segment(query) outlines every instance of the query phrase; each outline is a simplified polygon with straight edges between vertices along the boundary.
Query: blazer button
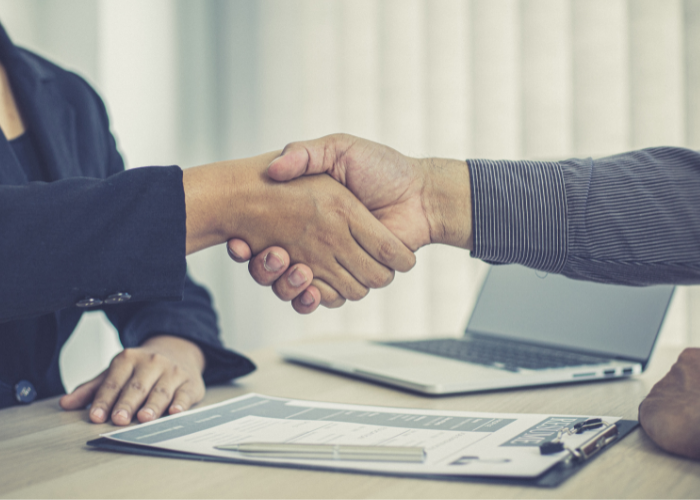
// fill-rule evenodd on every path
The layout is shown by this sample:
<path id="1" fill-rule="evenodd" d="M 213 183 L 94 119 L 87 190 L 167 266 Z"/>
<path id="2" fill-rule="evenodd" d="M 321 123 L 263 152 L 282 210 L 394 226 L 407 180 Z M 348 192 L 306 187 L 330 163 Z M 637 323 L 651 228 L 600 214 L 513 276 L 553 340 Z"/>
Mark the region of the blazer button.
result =
<path id="1" fill-rule="evenodd" d="M 108 296 L 103 303 L 108 304 L 116 304 L 128 301 L 132 296 L 128 293 L 124 293 L 120 292 Z"/>
<path id="2" fill-rule="evenodd" d="M 24 380 L 20 380 L 15 386 L 15 396 L 18 402 L 26 404 L 30 403 L 36 399 L 37 393 L 34 387 L 31 382 Z"/>
<path id="3" fill-rule="evenodd" d="M 89 307 L 98 306 L 102 304 L 102 300 L 96 298 L 88 297 L 77 302 L 76 305 L 78 307 Z"/>

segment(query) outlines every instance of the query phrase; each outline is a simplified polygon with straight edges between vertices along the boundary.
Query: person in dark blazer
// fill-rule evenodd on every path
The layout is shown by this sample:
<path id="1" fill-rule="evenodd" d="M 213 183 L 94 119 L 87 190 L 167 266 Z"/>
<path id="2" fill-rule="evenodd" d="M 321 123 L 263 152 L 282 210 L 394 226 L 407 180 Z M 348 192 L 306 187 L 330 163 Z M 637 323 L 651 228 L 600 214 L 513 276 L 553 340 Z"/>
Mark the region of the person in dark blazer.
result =
<path id="1" fill-rule="evenodd" d="M 176 180 L 176 172 L 166 168 L 137 177 L 157 176 L 163 183 L 150 193 L 136 188 L 124 203 L 144 207 L 135 211 L 141 220 L 131 222 L 110 207 L 116 197 L 132 190 L 97 185 L 96 180 L 107 178 L 125 169 L 110 132 L 103 102 L 83 80 L 26 51 L 14 47 L 3 29 L 0 33 L 0 59 L 6 70 L 3 74 L 3 89 L 11 88 L 16 105 L 4 106 L 11 132 L 0 138 L 1 230 L 0 295 L 0 408 L 65 393 L 59 373 L 59 353 L 85 310 L 101 308 L 119 332 L 124 348 L 139 347 L 154 337 L 167 344 L 166 335 L 182 339 L 206 359 L 203 381 L 216 384 L 251 372 L 255 366 L 245 357 L 224 349 L 218 337 L 217 319 L 207 292 L 186 276 L 184 262 L 165 250 L 155 257 L 139 250 L 163 238 L 165 246 L 179 247 L 177 232 L 157 230 L 178 225 L 164 223 L 178 214 L 162 214 L 158 207 L 178 192 L 166 188 Z M 202 393 L 203 383 L 195 381 L 189 389 L 196 395 Z M 65 179 L 86 179 L 82 184 L 60 186 Z M 182 301 L 143 301 L 152 298 L 177 299 L 182 295 Z M 107 232 L 122 234 L 119 238 L 105 237 Z M 140 179 L 124 179 L 126 184 L 139 183 Z M 89 244 L 103 239 L 109 246 Z M 82 198 L 71 207 L 71 197 Z M 55 246 L 55 241 L 62 241 L 62 249 Z M 132 275 L 127 282 L 119 275 Z M 154 283 L 148 290 L 141 283 Z"/>
<path id="2" fill-rule="evenodd" d="M 286 293 L 297 288 L 301 294 L 316 274 L 316 292 L 304 300 L 332 306 L 346 297 L 361 298 L 370 286 L 383 286 L 393 278 L 393 270 L 413 266 L 413 254 L 379 224 L 346 189 L 337 190 L 331 178 L 298 184 L 291 189 L 262 180 L 262 170 L 277 153 L 182 170 L 178 167 L 148 167 L 126 170 L 109 129 L 107 112 L 98 94 L 81 78 L 14 44 L 0 25 L 0 249 L 0 408 L 64 394 L 58 363 L 60 351 L 85 311 L 101 309 L 116 327 L 125 350 L 114 359 L 107 371 L 59 400 L 65 409 L 80 409 L 91 403 L 90 420 L 126 425 L 136 416 L 140 422 L 184 410 L 203 398 L 205 384 L 221 383 L 251 372 L 255 366 L 243 356 L 224 348 L 218 337 L 217 318 L 207 291 L 187 277 L 185 255 L 239 235 L 259 251 L 279 242 L 296 257 L 281 263 L 287 268 Z M 366 233 L 364 248 L 355 241 Z M 353 210 L 345 216 L 340 208 Z M 270 259 L 271 268 L 280 264 Z"/>

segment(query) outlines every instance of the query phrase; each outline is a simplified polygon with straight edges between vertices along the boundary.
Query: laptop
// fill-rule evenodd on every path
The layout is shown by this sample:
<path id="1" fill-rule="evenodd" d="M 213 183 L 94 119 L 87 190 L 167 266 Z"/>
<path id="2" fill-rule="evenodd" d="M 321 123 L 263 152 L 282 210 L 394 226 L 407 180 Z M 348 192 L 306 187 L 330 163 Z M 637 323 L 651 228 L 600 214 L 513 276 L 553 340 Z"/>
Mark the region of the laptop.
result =
<path id="1" fill-rule="evenodd" d="M 283 348 L 279 353 L 288 361 L 333 371 L 428 395 L 441 395 L 553 384 L 621 378 L 641 373 L 647 365 L 673 293 L 674 286 L 633 287 L 577 281 L 558 275 L 547 274 L 515 265 L 491 266 L 484 282 L 462 338 L 431 338 L 400 341 L 326 341 Z"/>

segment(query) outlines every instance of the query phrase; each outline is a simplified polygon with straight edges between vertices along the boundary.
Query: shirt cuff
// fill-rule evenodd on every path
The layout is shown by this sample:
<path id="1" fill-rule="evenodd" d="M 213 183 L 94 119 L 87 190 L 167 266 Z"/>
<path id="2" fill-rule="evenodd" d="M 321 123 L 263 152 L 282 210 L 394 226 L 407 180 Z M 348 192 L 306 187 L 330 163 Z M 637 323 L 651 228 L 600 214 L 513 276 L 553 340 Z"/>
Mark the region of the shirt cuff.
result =
<path id="1" fill-rule="evenodd" d="M 567 198 L 561 166 L 557 162 L 515 161 L 503 160 L 497 161 L 477 159 L 467 161 L 470 171 L 471 183 L 474 247 L 470 255 L 493 264 L 519 264 L 545 272 L 560 273 L 566 261 L 568 245 Z"/>

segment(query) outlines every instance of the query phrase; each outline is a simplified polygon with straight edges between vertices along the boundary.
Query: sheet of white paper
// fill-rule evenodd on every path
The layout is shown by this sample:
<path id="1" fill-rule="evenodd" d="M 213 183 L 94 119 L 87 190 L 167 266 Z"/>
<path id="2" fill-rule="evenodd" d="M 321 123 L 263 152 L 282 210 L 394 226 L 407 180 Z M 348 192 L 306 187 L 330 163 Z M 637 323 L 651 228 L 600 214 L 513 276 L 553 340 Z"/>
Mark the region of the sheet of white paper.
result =
<path id="1" fill-rule="evenodd" d="M 240 459 L 252 463 L 272 463 L 293 464 L 326 468 L 409 474 L 466 475 L 525 477 L 536 477 L 550 468 L 564 457 L 567 452 L 542 456 L 538 445 L 553 438 L 559 430 L 595 416 L 483 413 L 394 408 L 313 402 L 250 394 L 238 398 L 103 435 L 110 439 L 145 446 L 212 456 Z M 272 442 L 410 446 L 424 447 L 427 455 L 424 463 L 406 463 L 328 460 L 259 458 L 237 452 L 218 450 L 214 446 L 243 442 Z M 567 446 L 577 446 L 596 434 L 592 432 L 567 437 Z M 597 416 L 611 424 L 620 418 Z"/>

